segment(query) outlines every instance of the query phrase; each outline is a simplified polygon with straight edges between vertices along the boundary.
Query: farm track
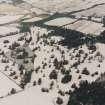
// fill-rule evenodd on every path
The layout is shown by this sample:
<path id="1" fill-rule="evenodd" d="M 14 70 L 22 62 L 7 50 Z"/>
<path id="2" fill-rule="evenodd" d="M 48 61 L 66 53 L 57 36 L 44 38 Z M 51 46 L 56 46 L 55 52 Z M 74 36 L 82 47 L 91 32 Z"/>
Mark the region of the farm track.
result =
<path id="1" fill-rule="evenodd" d="M 84 9 L 73 11 L 66 14 L 69 15 L 70 15 L 81 12 L 94 8 L 98 6 L 105 5 L 105 3 L 101 3 L 99 4 L 95 4 L 92 6 Z"/>

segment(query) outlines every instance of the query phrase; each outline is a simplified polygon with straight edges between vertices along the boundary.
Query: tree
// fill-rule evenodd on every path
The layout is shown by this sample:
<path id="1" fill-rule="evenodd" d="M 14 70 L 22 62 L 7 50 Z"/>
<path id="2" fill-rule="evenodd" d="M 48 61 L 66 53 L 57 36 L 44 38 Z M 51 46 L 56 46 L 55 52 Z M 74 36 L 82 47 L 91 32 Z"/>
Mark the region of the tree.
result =
<path id="1" fill-rule="evenodd" d="M 12 88 L 10 92 L 11 94 L 15 94 L 16 93 L 16 89 Z"/>
<path id="2" fill-rule="evenodd" d="M 31 77 L 33 70 L 29 70 L 31 71 L 26 71 L 21 81 L 21 86 L 23 89 L 25 85 L 31 81 Z"/>
<path id="3" fill-rule="evenodd" d="M 26 23 L 21 23 L 20 32 L 30 32 L 30 30 L 29 25 L 25 24 Z M 19 1 L 20 0 L 18 0 L 18 1 Z"/>

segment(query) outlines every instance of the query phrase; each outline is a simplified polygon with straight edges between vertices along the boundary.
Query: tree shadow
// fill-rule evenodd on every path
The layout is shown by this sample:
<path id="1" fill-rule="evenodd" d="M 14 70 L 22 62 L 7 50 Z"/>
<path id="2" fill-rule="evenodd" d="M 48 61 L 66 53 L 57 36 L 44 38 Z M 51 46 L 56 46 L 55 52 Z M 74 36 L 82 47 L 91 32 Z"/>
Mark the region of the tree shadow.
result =
<path id="1" fill-rule="evenodd" d="M 105 82 L 97 82 L 99 83 L 95 82 L 89 83 L 86 81 L 81 82 L 83 83 L 80 83 L 79 89 L 77 86 L 74 91 L 70 93 L 70 97 L 67 105 L 105 105 L 105 93 L 104 95 L 105 91 L 105 87 L 104 89 L 105 85 Z"/>
<path id="2" fill-rule="evenodd" d="M 65 29 L 61 27 L 53 27 L 53 31 L 48 35 L 51 36 L 60 36 L 64 38 L 64 39 L 58 42 L 60 45 L 65 46 L 69 49 L 78 47 L 85 44 L 88 46 L 94 45 L 95 43 L 99 41 L 99 42 L 103 42 L 101 40 L 103 39 L 100 37 L 95 37 L 91 35 L 87 35 L 81 32 L 74 30 L 69 29 Z"/>
<path id="3" fill-rule="evenodd" d="M 66 29 L 62 27 L 57 27 L 53 26 L 55 27 L 50 27 L 50 29 L 52 29 L 51 33 L 49 33 L 49 36 L 60 36 L 64 38 L 64 39 L 58 42 L 60 45 L 65 46 L 69 49 L 74 48 L 76 48 L 80 46 L 85 44 L 88 48 L 89 47 L 93 46 L 97 43 L 101 43 L 105 44 L 105 31 L 104 31 L 99 35 L 95 36 L 97 35 L 87 34 L 85 34 L 81 32 L 75 30 L 67 29 Z"/>

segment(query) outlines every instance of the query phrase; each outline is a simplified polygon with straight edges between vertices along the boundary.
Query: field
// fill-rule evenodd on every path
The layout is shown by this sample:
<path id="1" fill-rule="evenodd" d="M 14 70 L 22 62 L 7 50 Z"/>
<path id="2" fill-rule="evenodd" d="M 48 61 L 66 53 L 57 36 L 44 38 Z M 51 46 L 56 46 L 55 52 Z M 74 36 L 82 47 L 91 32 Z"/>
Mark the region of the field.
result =
<path id="1" fill-rule="evenodd" d="M 83 33 L 88 34 L 100 35 L 100 33 L 104 31 L 104 29 L 103 24 L 99 23 L 97 23 L 89 21 L 84 20 L 80 20 L 74 23 L 75 24 L 66 25 L 65 28 L 79 31 Z"/>
<path id="2" fill-rule="evenodd" d="M 64 28 L 74 30 L 87 34 L 91 34 L 98 35 L 102 32 L 103 32 L 105 28 L 104 29 L 102 22 L 101 24 L 101 19 L 99 18 L 94 18 L 93 16 L 92 20 L 88 20 L 87 17 L 82 17 L 82 19 L 80 18 L 73 18 L 75 19 L 68 17 L 63 17 L 61 18 L 60 16 L 59 18 L 53 19 L 44 23 L 46 25 L 51 26 L 55 26 Z"/>
<path id="3" fill-rule="evenodd" d="M 1 53 L 3 52 L 7 53 L 6 52 L 10 50 L 8 48 L 11 43 L 13 43 L 14 39 L 18 38 L 20 36 L 15 35 L 17 36 L 12 37 L 14 36 L 11 37 L 11 36 L 6 37 L 6 39 L 4 38 L 0 38 L 0 84 L 1 84 L 0 87 L 0 95 L 1 99 L 3 97 L 5 97 L 11 94 L 11 90 L 14 88 L 16 91 L 17 92 L 22 90 L 20 86 L 18 85 L 19 81 L 19 77 L 17 81 L 16 81 L 12 78 L 15 78 L 10 76 L 10 75 L 12 72 L 12 70 L 16 71 L 18 75 L 18 70 L 17 72 L 18 68 L 17 69 L 18 65 L 12 66 L 13 63 L 10 59 L 7 63 L 3 63 L 2 60 L 5 59 L 6 59 Z M 4 40 L 6 40 L 10 41 L 10 43 L 5 45 L 3 44 L 4 42 Z M 6 66 L 8 66 L 7 69 L 9 70 L 6 70 Z"/>
<path id="4" fill-rule="evenodd" d="M 11 15 L 13 16 L 9 15 L 5 15 L 7 16 L 1 16 L 0 19 L 0 25 L 3 25 L 15 22 L 22 18 L 24 16 L 22 15 Z"/>
<path id="5" fill-rule="evenodd" d="M 75 1 L 73 0 L 65 0 L 67 1 L 63 0 L 56 0 L 58 1 L 54 0 L 53 1 L 45 0 L 46 1 L 39 0 L 33 1 L 35 0 L 31 0 L 29 3 L 36 7 L 41 8 L 46 11 L 51 11 L 49 12 L 53 11 L 57 11 L 62 13 L 66 12 L 70 12 L 77 11 L 84 9 L 84 10 L 91 7 L 95 5 L 104 4 L 105 2 L 104 0 L 92 0 L 94 1 L 88 0 L 84 0 L 86 1 L 80 0 Z M 23 0 L 27 2 L 29 1 L 27 0 Z M 102 8 L 101 9 L 102 11 Z M 95 10 L 94 11 L 95 13 Z M 98 11 L 97 12 L 98 14 Z"/>
<path id="6" fill-rule="evenodd" d="M 45 24 L 51 26 L 61 26 L 72 23 L 76 21 L 76 19 L 74 19 L 67 17 L 63 17 L 61 18 L 57 18 L 44 23 Z"/>
<path id="7" fill-rule="evenodd" d="M 22 92 L 12 96 L 6 98 L 2 100 L 0 100 L 0 103 L 3 105 L 15 105 L 13 104 L 18 105 L 33 105 L 37 104 L 38 105 L 42 105 L 43 103 L 47 105 L 53 105 L 53 103 L 52 103 L 50 98 L 49 95 L 45 94 L 41 94 L 41 93 L 38 88 L 31 88 L 29 89 L 28 89 Z"/>
<path id="8" fill-rule="evenodd" d="M 2 37 L 3 36 L 10 35 L 10 33 L 16 33 L 17 32 L 18 34 L 19 30 L 18 28 L 7 26 L 9 27 L 1 26 L 0 27 L 0 36 Z M 5 32 L 4 33 L 4 31 L 5 31 Z"/>
<path id="9" fill-rule="evenodd" d="M 9 15 L 8 14 L 12 15 L 10 14 L 15 15 L 23 15 L 27 13 L 28 13 L 28 11 L 18 7 L 10 4 L 7 4 L 3 3 L 5 4 L 0 4 L 0 12 L 1 16 L 3 14 Z"/>
<path id="10" fill-rule="evenodd" d="M 1 83 L 0 88 L 0 97 L 4 97 L 9 95 L 7 94 L 11 94 L 12 87 L 13 88 L 17 90 L 15 91 L 20 91 L 22 89 L 18 86 L 12 81 L 7 77 L 4 75 L 2 75 L 4 74 L 0 72 L 0 85 Z"/>

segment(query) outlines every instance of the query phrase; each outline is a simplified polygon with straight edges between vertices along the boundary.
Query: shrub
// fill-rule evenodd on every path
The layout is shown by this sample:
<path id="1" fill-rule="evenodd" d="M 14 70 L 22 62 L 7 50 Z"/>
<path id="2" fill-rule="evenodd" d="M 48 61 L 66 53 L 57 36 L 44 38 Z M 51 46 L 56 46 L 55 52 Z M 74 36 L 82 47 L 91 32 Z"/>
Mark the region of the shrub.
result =
<path id="1" fill-rule="evenodd" d="M 16 42 L 14 42 L 10 47 L 9 45 L 9 49 L 14 50 L 15 48 L 20 46 L 20 44 Z"/>
<path id="2" fill-rule="evenodd" d="M 1 62 L 4 63 L 9 63 L 9 60 L 6 58 L 2 58 Z"/>
<path id="3" fill-rule="evenodd" d="M 9 43 L 9 40 L 4 40 L 3 43 Z"/>
<path id="4" fill-rule="evenodd" d="M 79 75 L 78 79 L 81 79 L 82 77 L 83 76 Z"/>
<path id="5" fill-rule="evenodd" d="M 63 76 L 66 72 L 65 68 L 62 68 L 61 71 L 61 72 Z"/>
<path id="6" fill-rule="evenodd" d="M 24 70 L 24 66 L 21 64 L 19 67 L 19 69 L 20 71 Z"/>
<path id="7" fill-rule="evenodd" d="M 17 74 L 16 73 L 15 71 L 13 72 L 11 72 L 9 76 L 13 76 Z"/>
<path id="8" fill-rule="evenodd" d="M 65 94 L 62 90 L 59 90 L 58 93 L 62 96 L 66 95 Z"/>
<path id="9" fill-rule="evenodd" d="M 33 86 L 36 86 L 36 81 L 34 81 L 33 84 Z"/>
<path id="10" fill-rule="evenodd" d="M 17 55 L 16 59 L 23 59 L 23 55 L 19 54 L 20 55 Z"/>
<path id="11" fill-rule="evenodd" d="M 41 67 L 39 66 L 35 68 L 35 72 L 38 73 Z"/>
<path id="12" fill-rule="evenodd" d="M 59 70 L 60 69 L 62 65 L 61 62 L 59 62 L 57 58 L 55 58 L 53 63 L 55 67 L 55 68 Z"/>
<path id="13" fill-rule="evenodd" d="M 79 69 L 78 71 L 77 69 L 76 73 L 80 73 Z"/>
<path id="14" fill-rule="evenodd" d="M 50 84 L 50 89 L 52 89 L 54 85 L 54 84 L 53 80 Z"/>
<path id="15" fill-rule="evenodd" d="M 25 59 L 24 62 L 25 64 L 29 63 L 29 61 Z"/>
<path id="16" fill-rule="evenodd" d="M 28 51 L 27 53 L 25 49 L 21 50 L 19 49 L 15 52 L 17 52 L 17 57 L 15 58 L 20 59 L 25 59 L 23 58 L 28 57 Z"/>
<path id="17" fill-rule="evenodd" d="M 97 71 L 93 74 L 98 75 L 98 71 Z"/>
<path id="18" fill-rule="evenodd" d="M 22 36 L 18 38 L 18 41 L 23 41 L 24 39 L 24 37 Z"/>
<path id="19" fill-rule="evenodd" d="M 18 76 L 14 76 L 14 79 L 18 79 Z"/>
<path id="20" fill-rule="evenodd" d="M 99 64 L 96 66 L 100 68 L 102 66 Z"/>
<path id="21" fill-rule="evenodd" d="M 56 103 L 59 105 L 63 104 L 63 100 L 59 97 L 57 97 Z"/>
<path id="22" fill-rule="evenodd" d="M 42 88 L 41 91 L 43 92 L 47 92 L 48 94 L 49 90 L 46 88 Z"/>
<path id="23" fill-rule="evenodd" d="M 76 84 L 74 82 L 71 87 L 72 88 L 76 89 L 74 88 L 76 88 Z"/>
<path id="24" fill-rule="evenodd" d="M 78 54 L 79 53 L 80 54 L 84 54 L 84 51 L 83 50 L 79 50 Z"/>
<path id="25" fill-rule="evenodd" d="M 57 75 L 58 77 L 56 70 L 54 70 L 50 73 L 49 78 L 52 79 L 57 79 Z"/>
<path id="26" fill-rule="evenodd" d="M 42 81 L 42 79 L 40 77 L 38 80 L 38 85 L 41 85 Z"/>
<path id="27" fill-rule="evenodd" d="M 68 60 L 64 60 L 63 63 L 63 65 L 67 65 L 69 63 Z"/>
<path id="28" fill-rule="evenodd" d="M 88 68 L 84 68 L 84 71 L 83 69 L 82 74 L 89 75 L 91 73 L 86 69 Z"/>
<path id="29" fill-rule="evenodd" d="M 97 48 L 95 47 L 97 46 L 92 45 L 88 47 L 88 49 L 93 51 L 94 52 L 95 52 Z"/>
<path id="30" fill-rule="evenodd" d="M 32 37 L 28 37 L 30 38 L 25 38 L 25 41 L 28 43 L 30 43 L 32 39 Z"/>
<path id="31" fill-rule="evenodd" d="M 61 82 L 65 84 L 71 81 L 72 77 L 71 75 L 67 74 L 62 78 Z"/>
<path id="32" fill-rule="evenodd" d="M 35 58 L 36 57 L 32 56 L 31 62 L 34 63 Z"/>

